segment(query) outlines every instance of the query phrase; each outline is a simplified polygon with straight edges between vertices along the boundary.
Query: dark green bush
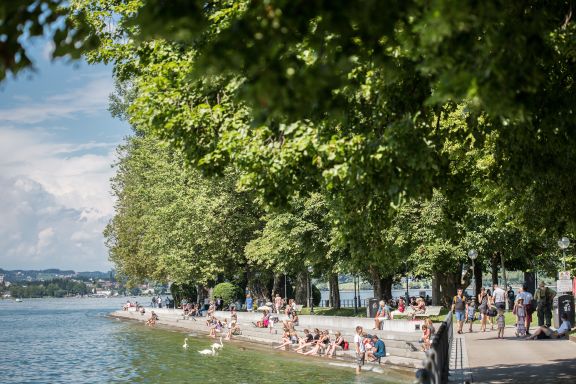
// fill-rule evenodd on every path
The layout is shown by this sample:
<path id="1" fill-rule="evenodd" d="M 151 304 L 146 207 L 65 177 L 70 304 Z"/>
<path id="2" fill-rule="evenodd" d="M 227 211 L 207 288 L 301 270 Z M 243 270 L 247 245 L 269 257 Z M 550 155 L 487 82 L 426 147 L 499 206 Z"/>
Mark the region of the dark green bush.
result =
<path id="1" fill-rule="evenodd" d="M 219 284 L 214 287 L 213 292 L 213 298 L 215 299 L 219 297 L 223 298 L 224 307 L 234 303 L 243 296 L 243 292 L 241 288 L 231 283 L 225 282 Z"/>

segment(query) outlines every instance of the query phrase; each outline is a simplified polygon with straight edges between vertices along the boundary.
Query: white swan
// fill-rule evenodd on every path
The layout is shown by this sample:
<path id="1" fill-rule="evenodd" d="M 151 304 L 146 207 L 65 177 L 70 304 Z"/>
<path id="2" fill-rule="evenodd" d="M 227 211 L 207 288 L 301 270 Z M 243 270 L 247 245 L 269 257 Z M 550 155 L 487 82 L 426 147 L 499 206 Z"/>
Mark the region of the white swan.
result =
<path id="1" fill-rule="evenodd" d="M 216 353 L 214 346 L 213 345 L 211 349 L 208 349 L 200 350 L 197 352 L 203 355 L 210 355 L 214 356 Z"/>
<path id="2" fill-rule="evenodd" d="M 222 349 L 223 347 L 222 337 L 219 338 L 219 343 L 214 343 L 212 344 L 212 348 L 217 349 Z"/>
<path id="3" fill-rule="evenodd" d="M 184 340 L 184 344 L 182 346 L 184 349 L 188 349 L 188 345 L 187 341 L 188 343 L 188 338 L 185 338 Z"/>

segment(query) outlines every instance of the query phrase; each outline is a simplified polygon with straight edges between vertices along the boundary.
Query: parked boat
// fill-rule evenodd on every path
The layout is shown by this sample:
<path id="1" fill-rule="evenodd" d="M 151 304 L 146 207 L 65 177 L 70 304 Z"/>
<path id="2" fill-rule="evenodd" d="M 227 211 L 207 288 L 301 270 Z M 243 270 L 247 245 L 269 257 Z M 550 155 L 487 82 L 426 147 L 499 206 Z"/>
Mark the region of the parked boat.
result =
<path id="1" fill-rule="evenodd" d="M 16 298 L 15 301 L 16 302 L 22 302 L 24 301 L 20 298 Z"/>

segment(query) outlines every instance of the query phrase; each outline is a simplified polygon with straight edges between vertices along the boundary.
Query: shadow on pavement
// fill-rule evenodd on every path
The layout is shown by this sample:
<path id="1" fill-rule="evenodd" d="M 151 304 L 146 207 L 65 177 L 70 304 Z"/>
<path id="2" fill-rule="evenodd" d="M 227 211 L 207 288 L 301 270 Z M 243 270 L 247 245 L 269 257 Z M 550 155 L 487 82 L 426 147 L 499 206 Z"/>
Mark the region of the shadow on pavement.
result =
<path id="1" fill-rule="evenodd" d="M 531 383 L 548 384 L 569 382 L 576 383 L 576 358 L 562 359 L 552 360 L 546 364 L 540 365 L 524 365 L 520 364 L 508 365 L 504 364 L 488 367 L 475 369 L 473 375 L 473 383 Z M 506 360 L 505 355 L 502 360 Z"/>

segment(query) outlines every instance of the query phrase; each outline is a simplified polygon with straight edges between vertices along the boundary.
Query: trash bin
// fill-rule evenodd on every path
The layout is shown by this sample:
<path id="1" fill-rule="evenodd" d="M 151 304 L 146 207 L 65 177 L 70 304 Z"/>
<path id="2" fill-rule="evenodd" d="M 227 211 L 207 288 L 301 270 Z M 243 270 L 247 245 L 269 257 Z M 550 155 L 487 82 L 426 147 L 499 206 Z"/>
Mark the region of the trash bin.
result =
<path id="1" fill-rule="evenodd" d="M 566 313 L 571 324 L 574 324 L 575 319 L 574 296 L 571 294 L 563 294 L 555 297 L 553 303 L 553 307 L 554 327 L 557 328 L 561 325 L 561 319 L 562 314 Z"/>
<path id="2" fill-rule="evenodd" d="M 379 303 L 379 299 L 375 298 L 369 298 L 368 300 L 367 313 L 367 317 L 369 318 L 373 318 L 375 317 L 377 312 L 378 312 Z"/>

